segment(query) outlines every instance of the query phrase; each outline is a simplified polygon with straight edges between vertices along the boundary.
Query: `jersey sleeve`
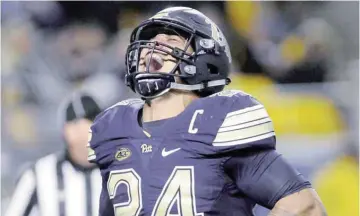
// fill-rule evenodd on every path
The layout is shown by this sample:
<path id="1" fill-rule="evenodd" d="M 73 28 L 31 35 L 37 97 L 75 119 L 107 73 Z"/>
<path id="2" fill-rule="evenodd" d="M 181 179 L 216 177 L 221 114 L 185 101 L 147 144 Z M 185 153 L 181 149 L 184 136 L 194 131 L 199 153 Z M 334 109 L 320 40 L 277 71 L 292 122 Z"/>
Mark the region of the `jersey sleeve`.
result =
<path id="1" fill-rule="evenodd" d="M 294 193 L 306 188 L 310 188 L 311 186 L 310 182 L 306 180 L 302 174 L 300 173 L 285 160 L 283 156 L 278 153 L 274 150 L 262 150 L 260 151 L 243 151 L 232 157 L 224 164 L 224 169 L 227 174 L 233 181 L 241 192 L 259 204 L 267 208 L 272 209 L 278 200 L 286 196 Z"/>
<path id="2" fill-rule="evenodd" d="M 227 151 L 251 148 L 268 148 L 275 149 L 276 143 L 275 131 L 274 130 L 273 123 L 268 113 L 263 105 L 253 97 L 240 91 L 234 91 L 233 94 L 222 96 L 227 98 L 229 105 L 221 124 L 217 131 L 215 138 L 211 144 L 219 151 Z"/>

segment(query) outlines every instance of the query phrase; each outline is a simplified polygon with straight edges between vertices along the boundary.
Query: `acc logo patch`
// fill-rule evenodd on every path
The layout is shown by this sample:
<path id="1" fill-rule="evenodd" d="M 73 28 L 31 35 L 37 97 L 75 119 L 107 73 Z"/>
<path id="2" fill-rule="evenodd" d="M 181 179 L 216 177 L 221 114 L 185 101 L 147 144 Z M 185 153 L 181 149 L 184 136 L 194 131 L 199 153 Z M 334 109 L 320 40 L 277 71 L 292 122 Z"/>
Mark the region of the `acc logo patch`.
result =
<path id="1" fill-rule="evenodd" d="M 120 148 L 115 155 L 115 158 L 119 161 L 125 160 L 126 159 L 130 157 L 132 153 L 131 153 L 130 149 L 126 148 Z"/>

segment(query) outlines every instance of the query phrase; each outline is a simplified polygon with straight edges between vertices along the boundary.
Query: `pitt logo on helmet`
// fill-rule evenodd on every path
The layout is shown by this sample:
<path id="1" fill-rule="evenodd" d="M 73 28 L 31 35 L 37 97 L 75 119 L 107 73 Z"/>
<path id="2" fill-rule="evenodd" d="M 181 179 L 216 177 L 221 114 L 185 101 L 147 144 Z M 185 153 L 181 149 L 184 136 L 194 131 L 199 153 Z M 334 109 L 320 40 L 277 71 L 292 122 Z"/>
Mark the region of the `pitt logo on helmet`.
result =
<path id="1" fill-rule="evenodd" d="M 115 157 L 118 161 L 121 161 L 126 159 L 130 157 L 132 153 L 131 152 L 128 148 L 121 148 L 116 152 Z"/>

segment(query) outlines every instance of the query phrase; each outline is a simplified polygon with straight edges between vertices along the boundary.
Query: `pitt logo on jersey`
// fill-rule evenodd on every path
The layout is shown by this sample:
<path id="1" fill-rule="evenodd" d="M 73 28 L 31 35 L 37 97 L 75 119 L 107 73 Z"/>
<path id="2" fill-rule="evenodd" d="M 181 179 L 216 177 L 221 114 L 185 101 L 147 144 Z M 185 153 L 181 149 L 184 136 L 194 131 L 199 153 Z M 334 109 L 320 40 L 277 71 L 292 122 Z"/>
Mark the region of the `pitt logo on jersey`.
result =
<path id="1" fill-rule="evenodd" d="M 142 153 L 147 153 L 152 152 L 152 145 L 143 144 L 141 145 Z"/>

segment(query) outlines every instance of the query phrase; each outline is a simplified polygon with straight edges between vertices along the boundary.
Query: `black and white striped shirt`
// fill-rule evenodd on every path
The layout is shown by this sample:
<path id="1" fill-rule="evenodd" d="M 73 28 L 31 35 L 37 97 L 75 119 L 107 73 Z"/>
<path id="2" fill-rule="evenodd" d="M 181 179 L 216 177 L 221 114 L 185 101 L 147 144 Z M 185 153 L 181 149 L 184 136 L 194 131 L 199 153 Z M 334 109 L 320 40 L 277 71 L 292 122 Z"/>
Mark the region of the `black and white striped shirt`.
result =
<path id="1" fill-rule="evenodd" d="M 100 172 L 97 168 L 87 169 L 83 169 L 75 165 L 69 158 L 67 153 L 63 154 L 51 154 L 40 159 L 30 168 L 23 173 L 16 186 L 5 216 L 25 216 L 30 215 L 53 216 L 98 216 L 98 210 L 101 187 L 101 177 Z"/>

